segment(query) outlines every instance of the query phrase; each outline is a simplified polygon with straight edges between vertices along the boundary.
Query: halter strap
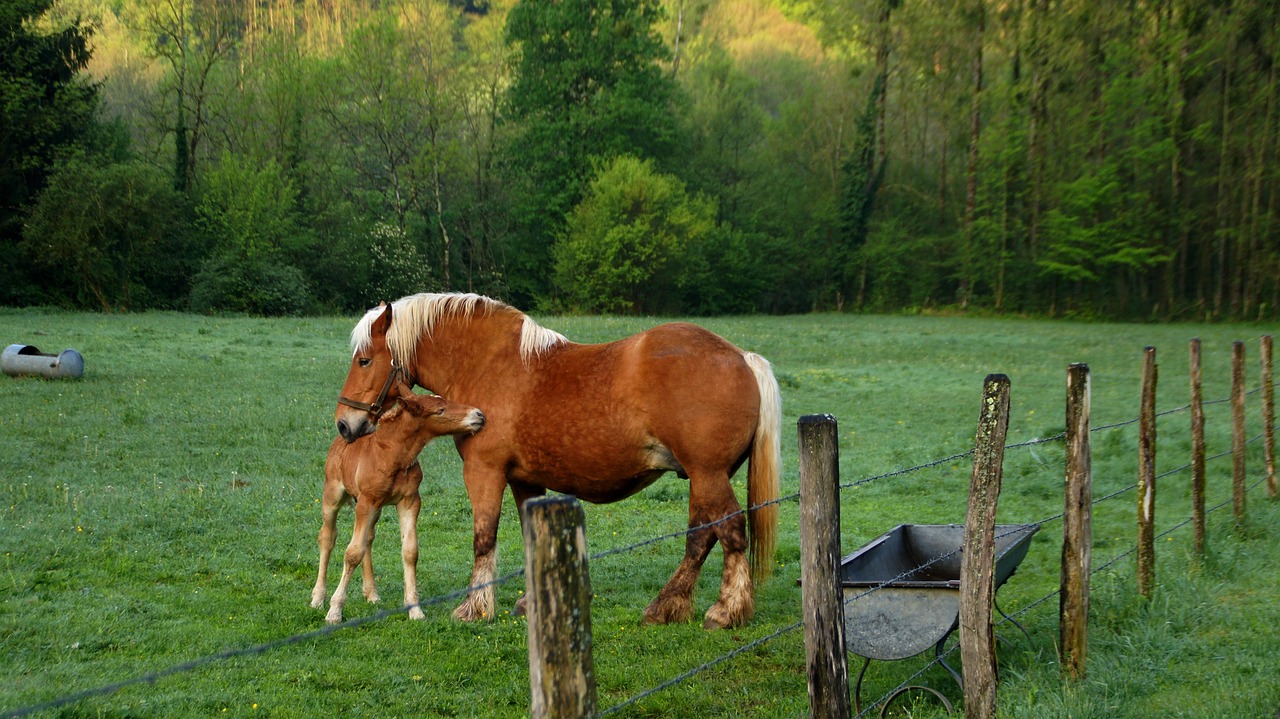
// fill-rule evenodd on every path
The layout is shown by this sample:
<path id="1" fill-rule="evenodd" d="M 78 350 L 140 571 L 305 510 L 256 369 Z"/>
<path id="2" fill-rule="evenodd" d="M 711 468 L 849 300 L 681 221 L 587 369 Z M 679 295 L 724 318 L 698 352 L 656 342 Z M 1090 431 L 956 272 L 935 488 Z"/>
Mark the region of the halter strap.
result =
<path id="1" fill-rule="evenodd" d="M 339 395 L 338 403 L 370 413 L 376 422 L 385 409 L 384 405 L 391 388 L 399 378 L 411 387 L 413 382 L 412 378 L 399 362 L 393 362 L 391 371 L 382 389 L 374 403 L 364 403 Z"/>

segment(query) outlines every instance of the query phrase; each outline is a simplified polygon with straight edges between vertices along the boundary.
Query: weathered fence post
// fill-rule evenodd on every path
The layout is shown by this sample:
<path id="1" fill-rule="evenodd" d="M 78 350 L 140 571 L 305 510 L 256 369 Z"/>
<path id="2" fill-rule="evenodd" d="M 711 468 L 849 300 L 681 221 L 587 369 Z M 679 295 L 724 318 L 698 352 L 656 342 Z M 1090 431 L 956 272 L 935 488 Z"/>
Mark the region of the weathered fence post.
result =
<path id="1" fill-rule="evenodd" d="M 1060 592 L 1060 664 L 1070 680 L 1084 679 L 1086 657 L 1092 522 L 1092 486 L 1090 428 L 1090 372 L 1087 364 L 1071 364 L 1067 374 L 1065 503 Z"/>
<path id="2" fill-rule="evenodd" d="M 1206 546 L 1206 526 L 1205 493 L 1206 488 L 1205 425 L 1203 406 L 1201 356 L 1201 344 L 1198 338 L 1190 341 L 1190 387 L 1191 437 L 1192 499 L 1194 551 L 1197 556 L 1204 557 Z"/>
<path id="3" fill-rule="evenodd" d="M 1139 439 L 1138 515 L 1137 541 L 1137 569 L 1138 593 L 1145 598 L 1151 598 L 1155 573 L 1154 533 L 1156 434 L 1155 404 L 1158 371 L 1155 348 L 1148 346 L 1144 350 L 1140 412 Z"/>
<path id="4" fill-rule="evenodd" d="M 1010 402 L 1010 382 L 1007 376 L 994 374 L 986 377 L 976 439 L 968 505 L 966 515 L 961 568 L 959 622 L 964 691 L 965 713 L 967 719 L 988 719 L 996 714 L 997 673 L 992 618 L 994 603 L 994 536 L 996 512 L 1002 477 L 1002 466 Z"/>
<path id="5" fill-rule="evenodd" d="M 526 563 L 526 591 L 528 599 L 528 642 L 532 699 L 531 712 L 532 719 L 593 719 L 598 716 L 595 678 L 593 666 L 590 609 L 591 589 L 588 571 L 583 511 L 577 500 L 570 497 L 554 496 L 528 500 L 521 509 Z"/>
<path id="6" fill-rule="evenodd" d="M 836 419 L 829 415 L 807 415 L 799 418 L 800 531 L 802 603 L 810 712 L 812 719 L 846 719 L 851 715 L 845 640 L 844 611 L 839 571 L 840 557 L 840 526 L 838 434 Z"/>
<path id="7" fill-rule="evenodd" d="M 1232 412 L 1233 504 L 1234 520 L 1237 528 L 1243 528 L 1246 518 L 1246 495 L 1245 486 L 1246 474 L 1245 397 L 1245 351 L 1243 341 L 1234 341 L 1232 348 L 1232 379 L 1231 400 Z"/>
<path id="8" fill-rule="evenodd" d="M 1275 499 L 1279 494 L 1275 470 L 1275 439 L 1274 392 L 1272 366 L 1272 335 L 1264 335 L 1261 339 L 1260 361 L 1261 367 L 1263 395 L 1262 399 L 1265 471 L 1269 498 Z"/>

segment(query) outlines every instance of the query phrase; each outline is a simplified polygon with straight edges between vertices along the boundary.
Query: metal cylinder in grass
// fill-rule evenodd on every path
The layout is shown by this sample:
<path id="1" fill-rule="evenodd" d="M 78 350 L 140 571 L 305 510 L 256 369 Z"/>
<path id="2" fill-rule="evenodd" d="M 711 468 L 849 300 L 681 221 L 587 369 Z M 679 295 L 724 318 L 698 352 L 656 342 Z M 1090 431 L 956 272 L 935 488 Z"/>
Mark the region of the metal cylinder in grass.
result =
<path id="1" fill-rule="evenodd" d="M 65 349 L 57 354 L 42 353 L 33 345 L 12 344 L 7 347 L 0 356 L 0 368 L 8 376 L 36 375 L 53 379 L 72 378 L 81 378 L 84 371 L 84 360 L 80 353 L 73 349 Z"/>

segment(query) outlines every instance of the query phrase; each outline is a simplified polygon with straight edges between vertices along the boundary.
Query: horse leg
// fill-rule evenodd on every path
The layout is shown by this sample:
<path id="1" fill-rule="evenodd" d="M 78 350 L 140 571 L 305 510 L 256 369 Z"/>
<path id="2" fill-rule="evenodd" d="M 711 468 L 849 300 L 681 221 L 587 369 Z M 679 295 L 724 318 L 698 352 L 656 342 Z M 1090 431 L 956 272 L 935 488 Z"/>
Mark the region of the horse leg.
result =
<path id="1" fill-rule="evenodd" d="M 689 525 L 690 530 L 686 537 L 686 554 L 676 571 L 644 613 L 644 623 L 661 624 L 687 621 L 691 613 L 692 597 L 701 568 L 717 538 L 710 528 L 693 529 L 707 523 L 707 517 L 691 501 Z"/>
<path id="2" fill-rule="evenodd" d="M 747 558 L 746 519 L 740 512 L 736 499 L 725 513 L 718 516 L 736 515 L 717 524 L 715 530 L 720 542 L 724 556 L 721 589 L 718 601 L 706 612 L 704 625 L 706 629 L 738 627 L 748 622 L 754 613 L 754 590 Z"/>
<path id="3" fill-rule="evenodd" d="M 473 540 L 474 562 L 470 587 L 476 587 L 454 611 L 453 616 L 461 621 L 473 621 L 479 619 L 492 620 L 494 616 L 495 592 L 492 583 L 496 575 L 497 553 L 497 531 L 502 499 L 506 483 L 501 474 L 483 470 L 468 472 L 464 463 L 464 478 L 473 510 Z"/>
<path id="4" fill-rule="evenodd" d="M 522 509 L 525 502 L 529 499 L 545 495 L 545 488 L 520 482 L 509 482 L 517 510 L 523 527 L 523 518 Z M 527 612 L 527 595 L 522 592 L 513 610 L 513 616 L 525 616 Z"/>
<path id="5" fill-rule="evenodd" d="M 416 582 L 416 567 L 418 559 L 418 542 L 416 525 L 421 503 L 420 496 L 415 493 L 401 500 L 397 505 L 397 510 L 401 537 L 404 580 L 404 605 L 409 607 L 409 619 L 423 620 L 426 616 L 418 605 L 419 599 Z"/>
<path id="6" fill-rule="evenodd" d="M 327 570 L 336 536 L 336 517 L 346 496 L 339 484 L 337 492 L 325 491 L 322 498 L 322 524 L 317 541 L 319 549 L 319 562 L 318 575 L 311 596 L 311 606 L 318 609 L 324 606 L 327 590 Z"/>
<path id="7" fill-rule="evenodd" d="M 349 583 L 356 566 L 361 563 L 369 551 L 369 544 L 372 524 L 376 517 L 376 511 L 371 511 L 367 503 L 358 501 L 356 507 L 356 519 L 352 538 L 344 553 L 344 565 L 341 578 L 330 601 L 330 607 L 325 619 L 328 623 L 335 624 L 342 621 L 342 610 L 345 603 Z"/>
<path id="8" fill-rule="evenodd" d="M 382 508 L 379 502 L 374 502 L 379 508 L 372 510 L 372 518 L 369 523 L 364 556 L 361 562 L 362 574 L 362 590 L 367 602 L 376 604 L 380 602 L 380 596 L 377 591 L 375 581 L 371 550 L 376 534 L 376 526 L 381 514 Z"/>

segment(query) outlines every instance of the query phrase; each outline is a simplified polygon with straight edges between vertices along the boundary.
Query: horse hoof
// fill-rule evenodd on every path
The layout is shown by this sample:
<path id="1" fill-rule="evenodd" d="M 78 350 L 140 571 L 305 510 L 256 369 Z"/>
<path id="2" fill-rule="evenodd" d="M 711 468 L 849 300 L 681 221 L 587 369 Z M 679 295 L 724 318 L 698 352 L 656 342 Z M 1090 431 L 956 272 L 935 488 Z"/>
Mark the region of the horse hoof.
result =
<path id="1" fill-rule="evenodd" d="M 331 610 L 326 616 L 325 623 L 332 624 L 338 624 L 342 622 L 342 617 L 340 612 L 335 612 Z"/>
<path id="2" fill-rule="evenodd" d="M 526 616 L 527 612 L 527 596 L 522 596 L 518 599 L 513 611 L 513 615 L 518 617 L 521 616 Z"/>
<path id="3" fill-rule="evenodd" d="M 742 607 L 736 612 L 730 612 L 723 604 L 718 602 L 707 611 L 703 625 L 704 629 L 728 629 L 743 626 L 749 621 L 753 612 L 750 608 Z"/>
<path id="4" fill-rule="evenodd" d="M 422 611 L 420 607 L 414 606 L 409 610 L 408 615 L 411 620 L 425 620 L 425 615 L 423 611 Z"/>
<path id="5" fill-rule="evenodd" d="M 473 603 L 468 600 L 456 608 L 453 613 L 453 616 L 460 621 L 469 622 L 491 619 L 491 613 L 486 612 L 482 609 L 476 609 Z"/>
<path id="6" fill-rule="evenodd" d="M 376 604 L 381 602 L 380 596 L 375 592 L 365 595 L 367 602 L 371 604 Z"/>
<path id="7" fill-rule="evenodd" d="M 656 600 L 646 608 L 643 617 L 643 623 L 662 625 L 672 623 L 682 623 L 689 619 L 691 612 L 691 605 L 686 602 L 677 602 Z"/>

